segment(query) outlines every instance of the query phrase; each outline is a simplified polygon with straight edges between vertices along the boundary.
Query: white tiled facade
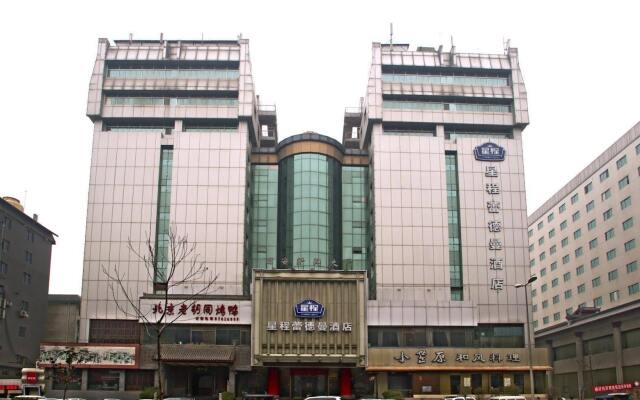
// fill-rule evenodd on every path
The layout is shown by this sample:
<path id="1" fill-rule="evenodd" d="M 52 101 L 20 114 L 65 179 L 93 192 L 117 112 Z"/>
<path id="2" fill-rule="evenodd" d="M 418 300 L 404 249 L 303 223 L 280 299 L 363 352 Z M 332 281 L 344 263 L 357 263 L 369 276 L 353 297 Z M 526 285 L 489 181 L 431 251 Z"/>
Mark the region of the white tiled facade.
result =
<path id="1" fill-rule="evenodd" d="M 540 278 L 533 284 L 534 330 L 541 330 L 566 322 L 565 316 L 578 310 L 579 306 L 596 307 L 603 311 L 640 300 L 640 236 L 640 185 L 640 123 L 636 125 L 604 152 L 529 217 L 529 255 L 532 271 Z"/>
<path id="2" fill-rule="evenodd" d="M 129 240 L 135 249 L 143 249 L 147 240 L 155 242 L 161 146 L 173 146 L 173 162 L 171 188 L 171 224 L 177 235 L 186 237 L 195 247 L 198 260 L 206 263 L 209 275 L 217 277 L 212 293 L 218 295 L 242 295 L 245 195 L 249 139 L 255 132 L 255 105 L 247 41 L 201 42 L 118 41 L 114 44 L 100 38 L 96 62 L 91 80 L 87 113 L 94 123 L 93 143 L 87 217 L 82 294 L 80 342 L 88 341 L 89 319 L 132 319 L 131 315 L 121 312 L 113 299 L 114 293 L 121 308 L 129 306 L 121 292 L 109 290 L 110 282 L 101 268 L 112 270 L 117 264 L 133 299 L 153 291 L 152 284 L 142 263 L 128 248 Z M 106 73 L 109 62 L 189 62 L 194 60 L 234 64 L 239 76 L 234 79 L 144 79 L 112 78 Z M 109 105 L 105 99 L 120 92 L 135 91 L 149 97 L 172 90 L 187 92 L 205 91 L 202 97 L 221 91 L 234 90 L 238 92 L 236 106 L 202 105 Z M 147 118 L 172 120 L 170 131 L 153 130 L 109 131 L 105 121 L 117 119 L 134 122 Z M 231 119 L 239 119 L 237 128 L 217 133 L 190 131 L 182 123 L 188 119 Z M 194 282 L 181 290 L 192 292 L 199 283 Z"/>
<path id="3" fill-rule="evenodd" d="M 377 275 L 377 298 L 369 302 L 368 319 L 370 325 L 437 326 L 470 326 L 489 323 L 522 323 L 526 321 L 525 292 L 513 286 L 526 281 L 529 276 L 526 233 L 527 221 L 521 134 L 528 121 L 526 93 L 519 68 L 516 49 L 508 49 L 505 55 L 463 54 L 438 51 L 410 51 L 403 45 L 392 48 L 386 45 L 374 44 L 372 64 L 365 107 L 362 141 L 369 140 L 374 174 L 375 264 Z M 445 151 L 457 154 L 463 279 L 463 301 L 451 300 L 450 287 Z M 498 71 L 508 77 L 509 85 L 502 87 L 488 87 L 465 85 L 412 84 L 382 82 L 383 68 L 388 66 L 435 70 L 457 69 L 463 75 L 466 68 L 479 74 Z M 486 112 L 389 109 L 383 106 L 385 99 L 394 96 L 410 99 L 414 96 L 422 100 L 444 95 L 451 96 L 452 101 L 467 97 L 480 102 L 500 98 L 513 100 L 511 112 Z M 444 133 L 453 127 L 499 127 L 513 132 L 509 137 L 451 137 Z M 474 159 L 473 148 L 487 142 L 492 142 L 506 149 L 506 159 L 501 162 L 482 162 Z M 421 124 L 432 127 L 433 134 L 400 135 L 386 130 L 387 125 L 411 126 L 407 123 Z M 489 270 L 490 257 L 503 258 L 504 270 Z M 500 213 L 487 213 L 487 201 L 492 199 L 501 203 Z M 502 251 L 488 250 L 489 238 L 499 238 L 502 242 Z M 495 219 L 502 223 L 501 233 L 489 233 L 488 224 Z M 505 279 L 502 290 L 491 290 L 491 278 Z M 499 195 L 488 195 L 485 184 L 498 184 Z M 487 165 L 497 168 L 498 176 L 491 179 L 485 176 Z"/>

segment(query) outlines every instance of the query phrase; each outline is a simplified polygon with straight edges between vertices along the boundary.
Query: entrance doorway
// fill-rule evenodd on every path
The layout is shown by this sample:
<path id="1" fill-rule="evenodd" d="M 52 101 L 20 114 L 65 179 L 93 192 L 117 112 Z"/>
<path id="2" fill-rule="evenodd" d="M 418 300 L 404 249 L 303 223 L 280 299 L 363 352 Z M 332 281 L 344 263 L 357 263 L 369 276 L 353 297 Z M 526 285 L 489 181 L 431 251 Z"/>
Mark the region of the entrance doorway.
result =
<path id="1" fill-rule="evenodd" d="M 213 397 L 217 397 L 218 393 L 226 391 L 228 378 L 228 367 L 217 366 L 187 367 L 171 366 L 167 368 L 166 377 L 168 385 L 167 390 L 168 397 L 182 397 L 205 398 L 209 400 Z"/>
<path id="2" fill-rule="evenodd" d="M 328 369 L 304 368 L 298 369 L 291 369 L 291 382 L 292 398 L 303 397 L 327 395 L 329 394 L 328 385 Z"/>

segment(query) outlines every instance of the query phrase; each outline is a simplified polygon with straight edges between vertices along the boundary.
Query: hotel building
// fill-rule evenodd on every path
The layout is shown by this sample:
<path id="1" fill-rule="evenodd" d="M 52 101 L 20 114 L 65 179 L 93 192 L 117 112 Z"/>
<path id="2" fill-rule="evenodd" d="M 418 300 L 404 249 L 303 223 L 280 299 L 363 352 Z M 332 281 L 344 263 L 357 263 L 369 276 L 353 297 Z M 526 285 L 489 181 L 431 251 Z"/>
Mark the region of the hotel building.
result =
<path id="1" fill-rule="evenodd" d="M 565 397 L 591 398 L 603 392 L 623 392 L 632 390 L 634 382 L 640 381 L 640 271 L 638 265 L 640 258 L 639 242 L 640 123 L 631 128 L 529 217 L 529 252 L 532 271 L 539 277 L 532 289 L 534 327 L 537 346 L 548 347 L 549 363 L 553 365 L 553 376 L 550 385 L 553 395 Z"/>
<path id="2" fill-rule="evenodd" d="M 514 286 L 528 280 L 522 133 L 528 122 L 526 93 L 515 48 L 507 48 L 504 54 L 466 54 L 451 50 L 374 43 L 366 95 L 358 109 L 346 109 L 341 141 L 310 131 L 279 140 L 275 107 L 259 104 L 254 88 L 247 41 L 100 41 L 89 91 L 88 115 L 94 123 L 79 338 L 96 358 L 78 373 L 82 397 L 134 397 L 141 388 L 157 384 L 154 344 L 137 318 L 130 317 L 124 297 L 112 291 L 103 270 L 116 265 L 125 272 L 130 295 L 146 310 L 174 315 L 178 320 L 166 330 L 162 347 L 167 393 L 174 396 L 210 396 L 225 390 L 237 394 L 267 392 L 287 399 L 323 394 L 380 397 L 385 390 L 400 390 L 405 396 L 467 393 L 530 392 L 528 367 L 536 371 L 535 393 L 545 394 L 546 348 L 534 350 L 529 359 L 525 289 Z M 156 272 L 167 268 L 167 235 L 172 229 L 195 245 L 197 254 L 216 278 L 212 290 L 185 307 L 157 308 L 159 294 L 138 258 L 127 247 L 141 248 L 149 237 L 157 252 Z M 176 304 L 204 284 L 196 281 L 181 286 L 170 293 Z M 54 358 L 61 345 L 45 344 L 42 354 Z"/>

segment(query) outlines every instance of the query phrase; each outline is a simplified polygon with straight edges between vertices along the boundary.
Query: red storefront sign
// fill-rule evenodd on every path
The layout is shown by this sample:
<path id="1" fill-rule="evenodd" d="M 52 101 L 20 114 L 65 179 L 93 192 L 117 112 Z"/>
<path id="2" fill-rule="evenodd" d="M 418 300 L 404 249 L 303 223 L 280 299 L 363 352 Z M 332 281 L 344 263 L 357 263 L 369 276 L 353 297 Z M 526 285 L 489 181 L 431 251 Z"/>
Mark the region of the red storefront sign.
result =
<path id="1" fill-rule="evenodd" d="M 37 374 L 34 372 L 27 372 L 25 375 L 25 379 L 26 383 L 31 384 L 37 383 Z"/>
<path id="2" fill-rule="evenodd" d="M 608 392 L 625 391 L 633 389 L 634 387 L 638 387 L 640 384 L 639 382 L 632 383 L 613 384 L 605 385 L 598 385 L 593 387 L 593 391 L 596 393 Z"/>
<path id="3" fill-rule="evenodd" d="M 0 391 L 9 390 L 20 390 L 20 385 L 0 385 Z"/>
<path id="4" fill-rule="evenodd" d="M 235 321 L 239 320 L 239 308 L 237 304 L 222 304 L 200 303 L 195 303 L 188 305 L 184 303 L 177 305 L 171 303 L 167 304 L 164 310 L 161 303 L 153 304 L 152 314 L 181 315 L 191 315 L 197 320 L 226 321 Z"/>

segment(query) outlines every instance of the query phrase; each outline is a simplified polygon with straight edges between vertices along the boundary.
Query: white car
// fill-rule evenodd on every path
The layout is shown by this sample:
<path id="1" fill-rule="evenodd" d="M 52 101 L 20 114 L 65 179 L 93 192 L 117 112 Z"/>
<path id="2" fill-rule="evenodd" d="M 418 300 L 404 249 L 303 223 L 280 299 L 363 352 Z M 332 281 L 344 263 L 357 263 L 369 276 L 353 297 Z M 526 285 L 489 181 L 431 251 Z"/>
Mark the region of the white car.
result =
<path id="1" fill-rule="evenodd" d="M 313 397 L 308 397 L 304 399 L 306 400 L 341 400 L 341 397 L 339 396 L 311 396 Z"/>

